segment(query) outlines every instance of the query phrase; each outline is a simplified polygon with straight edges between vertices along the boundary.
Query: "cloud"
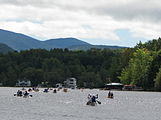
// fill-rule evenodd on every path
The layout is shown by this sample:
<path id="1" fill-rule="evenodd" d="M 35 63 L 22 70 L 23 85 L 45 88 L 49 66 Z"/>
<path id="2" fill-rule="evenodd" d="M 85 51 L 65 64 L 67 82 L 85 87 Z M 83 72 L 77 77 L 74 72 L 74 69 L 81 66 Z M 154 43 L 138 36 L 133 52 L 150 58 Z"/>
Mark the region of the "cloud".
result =
<path id="1" fill-rule="evenodd" d="M 153 21 L 158 21 L 158 23 L 161 19 L 160 12 L 161 14 L 161 2 L 158 1 L 160 0 L 134 0 L 124 1 L 123 3 L 117 0 L 115 0 L 111 2 L 113 2 L 114 3 L 112 4 L 107 3 L 100 5 L 102 6 L 97 6 L 94 10 L 96 13 L 104 15 L 109 15 L 118 20 L 142 20 L 142 21 L 146 20 Z M 115 4 L 114 2 L 115 1 Z"/>
<path id="2" fill-rule="evenodd" d="M 130 31 L 133 37 L 141 37 L 149 40 L 155 38 L 159 37 L 159 33 L 161 32 L 160 24 L 161 26 L 161 15 L 160 17 L 161 9 L 161 2 L 158 0 L 114 0 L 110 1 L 106 0 L 48 0 L 0 0 L 0 28 L 22 33 L 29 35 L 35 36 L 38 38 L 44 39 L 63 37 L 75 37 L 81 39 L 88 40 L 92 43 L 99 43 L 99 41 L 95 41 L 100 39 L 100 43 L 105 44 L 109 44 L 112 40 L 114 44 L 114 42 L 122 40 L 115 32 L 116 30 L 121 29 L 126 29 Z"/>
<path id="3" fill-rule="evenodd" d="M 111 16 L 117 19 L 127 20 L 128 19 L 146 19 L 160 21 L 161 19 L 161 14 L 160 16 L 161 10 L 161 4 L 160 0 L 116 0 L 109 1 L 107 0 L 83 0 L 39 0 L 0 0 L 0 4 L 3 5 L 13 5 L 23 7 L 25 6 L 30 7 L 38 7 L 42 9 L 49 9 L 47 8 L 56 9 L 56 8 L 66 11 L 64 10 L 69 11 L 69 10 L 74 11 L 84 11 L 90 14 L 90 13 L 100 15 L 106 15 Z"/>

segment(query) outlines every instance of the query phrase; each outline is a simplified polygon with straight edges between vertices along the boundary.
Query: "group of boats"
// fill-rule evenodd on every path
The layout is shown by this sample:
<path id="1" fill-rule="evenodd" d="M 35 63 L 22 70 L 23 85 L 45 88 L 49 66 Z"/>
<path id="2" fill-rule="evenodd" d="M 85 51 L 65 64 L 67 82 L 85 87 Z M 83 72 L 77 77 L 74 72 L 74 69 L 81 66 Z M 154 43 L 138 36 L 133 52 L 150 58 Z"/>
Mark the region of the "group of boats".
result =
<path id="1" fill-rule="evenodd" d="M 113 99 L 114 97 L 113 92 L 109 91 L 108 95 L 108 99 L 109 98 Z"/>
<path id="2" fill-rule="evenodd" d="M 34 96 L 29 93 L 33 92 L 39 92 L 39 89 L 37 88 L 28 88 L 28 90 L 24 88 L 21 88 L 23 89 L 16 91 L 18 92 L 14 94 L 14 96 L 26 98 L 32 97 Z M 88 94 L 88 100 L 86 104 L 87 105 L 92 106 L 96 106 L 97 104 L 101 104 L 101 102 L 97 100 L 98 98 L 98 94 L 94 95 Z M 45 93 L 48 93 L 49 91 L 53 91 L 53 93 L 57 93 L 57 91 L 61 90 L 59 89 L 46 88 L 42 91 Z M 114 97 L 113 92 L 109 91 L 108 96 L 107 94 L 107 98 L 113 99 Z M 68 92 L 68 90 L 69 89 L 65 88 L 61 91 L 66 92 Z"/>
<path id="3" fill-rule="evenodd" d="M 18 90 L 17 93 L 14 94 L 14 96 L 21 97 L 25 98 L 32 97 L 32 95 L 30 95 L 30 93 L 26 91 L 20 90 Z"/>
<path id="4" fill-rule="evenodd" d="M 47 93 L 52 90 L 53 90 L 53 93 L 57 93 L 57 90 L 55 89 L 50 88 L 46 88 L 42 91 L 45 93 Z"/>
<path id="5" fill-rule="evenodd" d="M 97 100 L 98 98 L 98 94 L 96 95 L 90 95 L 89 93 L 88 98 L 88 103 L 87 101 L 86 105 L 95 106 L 98 104 L 101 104 L 101 102 Z M 109 91 L 107 98 L 113 99 L 114 97 L 113 92 Z"/>
<path id="6" fill-rule="evenodd" d="M 14 96 L 26 98 L 34 96 L 29 93 L 33 92 L 39 92 L 39 89 L 37 88 L 27 88 L 29 89 L 21 88 L 23 89 L 16 91 L 18 92 L 14 94 Z M 46 88 L 42 91 L 45 93 L 48 93 L 49 91 L 53 91 L 53 93 L 58 93 L 56 92 L 60 90 L 58 89 Z M 64 92 L 68 92 L 67 91 L 66 87 L 65 89 L 63 89 Z"/>
<path id="7" fill-rule="evenodd" d="M 16 91 L 18 92 L 14 94 L 14 96 L 26 98 L 27 98 L 34 96 L 29 93 L 33 92 L 39 92 L 39 89 L 37 88 L 27 88 L 29 89 L 21 88 L 23 89 Z"/>

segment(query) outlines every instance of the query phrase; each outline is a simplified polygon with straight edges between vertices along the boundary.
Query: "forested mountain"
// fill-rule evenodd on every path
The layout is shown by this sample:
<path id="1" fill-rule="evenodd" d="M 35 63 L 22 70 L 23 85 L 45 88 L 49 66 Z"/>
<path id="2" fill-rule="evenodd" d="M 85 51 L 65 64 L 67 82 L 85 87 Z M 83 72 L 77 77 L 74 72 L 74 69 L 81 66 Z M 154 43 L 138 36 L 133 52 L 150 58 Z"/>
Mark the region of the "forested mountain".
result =
<path id="1" fill-rule="evenodd" d="M 2 43 L 0 43 L 0 53 L 4 53 L 13 52 L 14 50 L 8 46 Z"/>
<path id="2" fill-rule="evenodd" d="M 63 38 L 53 39 L 42 41 L 35 39 L 31 37 L 27 36 L 26 35 L 12 32 L 0 29 L 0 42 L 5 44 L 11 47 L 16 50 L 20 51 L 21 50 L 38 49 L 38 48 L 47 49 L 49 50 L 55 48 L 68 48 L 72 50 L 73 49 L 86 50 L 92 48 L 100 48 L 100 46 L 98 46 L 92 45 L 86 42 L 79 40 L 75 38 Z M 102 46 L 102 48 L 114 48 L 111 46 Z M 117 46 L 115 48 L 120 48 L 121 47 Z M 79 47 L 80 46 L 82 47 Z"/>

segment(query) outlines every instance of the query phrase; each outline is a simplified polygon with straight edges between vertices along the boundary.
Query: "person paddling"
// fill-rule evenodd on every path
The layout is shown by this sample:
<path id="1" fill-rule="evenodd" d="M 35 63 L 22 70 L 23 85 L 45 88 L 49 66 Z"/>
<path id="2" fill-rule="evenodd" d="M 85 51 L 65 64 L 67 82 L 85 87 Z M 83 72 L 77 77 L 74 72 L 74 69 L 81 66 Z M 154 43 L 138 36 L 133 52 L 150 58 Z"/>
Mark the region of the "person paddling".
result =
<path id="1" fill-rule="evenodd" d="M 108 97 L 110 97 L 111 96 L 111 92 L 109 91 L 108 93 Z"/>
<path id="2" fill-rule="evenodd" d="M 49 88 L 48 88 L 44 89 L 45 94 L 46 93 L 49 92 L 49 90 L 48 92 Z"/>
<path id="3" fill-rule="evenodd" d="M 97 95 L 93 95 L 91 98 L 91 101 L 96 103 L 96 99 L 98 99 L 98 93 Z"/>
<path id="4" fill-rule="evenodd" d="M 108 98 L 113 98 L 113 92 L 109 91 L 108 96 Z"/>
<path id="5" fill-rule="evenodd" d="M 111 98 L 115 97 L 113 96 L 113 92 L 111 92 Z"/>
<path id="6" fill-rule="evenodd" d="M 87 105 L 95 106 L 97 103 L 100 104 L 102 103 L 96 99 L 98 99 L 98 94 L 96 95 L 92 95 L 88 94 L 88 98 L 89 102 L 88 100 Z"/>
<path id="7" fill-rule="evenodd" d="M 18 90 L 17 92 L 17 96 L 22 96 L 22 91 Z"/>
<path id="8" fill-rule="evenodd" d="M 53 93 L 56 93 L 57 92 L 55 88 L 53 91 Z"/>
<path id="9" fill-rule="evenodd" d="M 24 95 L 26 98 L 29 94 L 27 91 L 25 91 Z"/>
<path id="10" fill-rule="evenodd" d="M 89 101 L 91 101 L 92 95 L 88 94 L 88 97 L 87 97 Z"/>

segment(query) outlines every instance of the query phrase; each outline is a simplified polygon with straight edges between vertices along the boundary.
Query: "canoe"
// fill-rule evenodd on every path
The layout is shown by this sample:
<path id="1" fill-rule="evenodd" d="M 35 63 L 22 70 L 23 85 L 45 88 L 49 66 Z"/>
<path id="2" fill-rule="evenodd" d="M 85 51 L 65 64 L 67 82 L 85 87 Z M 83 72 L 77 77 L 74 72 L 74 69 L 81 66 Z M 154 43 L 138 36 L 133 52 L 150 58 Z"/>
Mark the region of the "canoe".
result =
<path id="1" fill-rule="evenodd" d="M 108 96 L 108 98 L 113 99 L 113 96 Z"/>
<path id="2" fill-rule="evenodd" d="M 95 102 L 88 101 L 86 104 L 86 105 L 95 106 L 98 104 Z"/>

